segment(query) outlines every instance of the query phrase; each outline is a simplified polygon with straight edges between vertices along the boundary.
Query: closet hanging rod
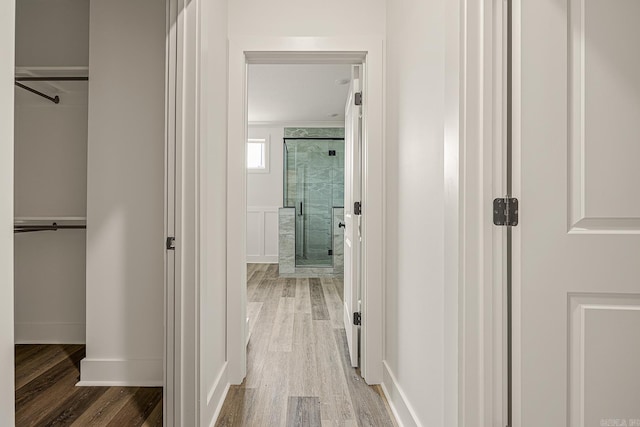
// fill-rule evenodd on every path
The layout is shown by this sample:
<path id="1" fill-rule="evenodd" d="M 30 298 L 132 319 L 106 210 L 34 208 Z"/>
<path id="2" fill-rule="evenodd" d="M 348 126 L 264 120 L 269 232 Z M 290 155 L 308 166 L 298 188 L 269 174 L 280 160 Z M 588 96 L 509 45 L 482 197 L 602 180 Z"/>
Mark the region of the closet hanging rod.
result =
<path id="1" fill-rule="evenodd" d="M 29 232 L 50 231 L 54 231 L 66 229 L 86 229 L 86 225 L 59 225 L 55 222 L 50 225 L 14 225 L 14 233 L 25 233 Z"/>
<path id="2" fill-rule="evenodd" d="M 15 77 L 15 85 L 21 88 L 44 98 L 47 99 L 56 104 L 59 104 L 60 100 L 59 96 L 52 97 L 44 93 L 25 85 L 19 82 L 23 81 L 27 82 L 31 81 L 35 82 L 42 81 L 88 81 L 89 77 L 75 76 L 52 76 L 48 77 Z"/>
<path id="3" fill-rule="evenodd" d="M 16 80 L 15 85 L 23 89 L 42 97 L 49 100 L 55 104 L 59 104 L 60 100 L 59 96 L 55 95 L 57 96 L 52 97 L 32 88 L 25 85 L 17 81 Z"/>

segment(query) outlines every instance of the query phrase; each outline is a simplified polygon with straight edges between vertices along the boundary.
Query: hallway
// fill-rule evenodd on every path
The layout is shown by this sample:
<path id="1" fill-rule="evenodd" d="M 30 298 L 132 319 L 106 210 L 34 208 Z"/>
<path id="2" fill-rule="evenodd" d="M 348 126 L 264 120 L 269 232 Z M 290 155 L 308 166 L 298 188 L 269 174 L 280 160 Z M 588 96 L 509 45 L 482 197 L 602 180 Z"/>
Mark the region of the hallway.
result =
<path id="1" fill-rule="evenodd" d="M 349 364 L 343 320 L 342 280 L 331 278 L 279 278 L 277 264 L 248 264 L 248 301 L 247 312 L 250 319 L 247 376 L 243 384 L 230 388 L 216 426 L 395 426 L 379 386 L 369 387 Z"/>

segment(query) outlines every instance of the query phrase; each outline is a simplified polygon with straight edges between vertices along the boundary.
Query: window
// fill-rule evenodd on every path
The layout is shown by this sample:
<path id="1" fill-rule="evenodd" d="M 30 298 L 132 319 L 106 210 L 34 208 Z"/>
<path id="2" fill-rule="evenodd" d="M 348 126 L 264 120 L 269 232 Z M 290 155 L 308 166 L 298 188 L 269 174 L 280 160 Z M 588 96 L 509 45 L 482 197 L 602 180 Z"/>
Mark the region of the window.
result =
<path id="1" fill-rule="evenodd" d="M 251 172 L 259 172 L 268 173 L 268 145 L 266 139 L 248 139 L 247 146 L 247 169 Z"/>

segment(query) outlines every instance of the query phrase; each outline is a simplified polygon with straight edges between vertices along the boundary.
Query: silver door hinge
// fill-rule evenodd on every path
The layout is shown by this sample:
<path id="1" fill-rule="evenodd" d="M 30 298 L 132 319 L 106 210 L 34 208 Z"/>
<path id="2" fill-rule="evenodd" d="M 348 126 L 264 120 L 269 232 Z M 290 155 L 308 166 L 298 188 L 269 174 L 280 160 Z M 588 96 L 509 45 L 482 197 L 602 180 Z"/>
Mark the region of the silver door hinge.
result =
<path id="1" fill-rule="evenodd" d="M 517 198 L 506 197 L 504 198 L 496 198 L 493 202 L 493 224 L 499 226 L 517 226 L 519 219 L 519 212 L 518 210 L 519 202 Z"/>
<path id="2" fill-rule="evenodd" d="M 166 242 L 166 249 L 169 250 L 175 250 L 175 237 L 167 237 Z"/>
<path id="3" fill-rule="evenodd" d="M 362 92 L 356 92 L 354 97 L 355 97 L 354 101 L 356 106 L 361 106 L 362 104 Z"/>

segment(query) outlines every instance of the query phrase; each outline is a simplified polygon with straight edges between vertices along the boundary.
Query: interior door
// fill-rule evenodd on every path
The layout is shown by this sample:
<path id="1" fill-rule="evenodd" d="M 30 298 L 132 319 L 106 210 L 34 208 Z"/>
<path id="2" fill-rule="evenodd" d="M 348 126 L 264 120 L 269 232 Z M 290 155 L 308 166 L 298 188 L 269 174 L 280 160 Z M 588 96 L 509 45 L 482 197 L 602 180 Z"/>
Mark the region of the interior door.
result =
<path id="1" fill-rule="evenodd" d="M 361 201 L 361 151 L 360 114 L 361 106 L 356 105 L 356 94 L 360 89 L 357 74 L 358 68 L 354 67 L 354 72 L 345 109 L 345 178 L 344 211 L 345 224 L 344 239 L 344 321 L 352 367 L 358 366 L 359 357 L 358 334 L 358 326 L 354 325 L 354 313 L 359 312 L 360 288 L 360 253 L 361 249 L 360 216 L 354 212 L 354 203 Z"/>
<path id="2" fill-rule="evenodd" d="M 514 113 L 514 194 L 521 199 L 519 225 L 514 228 L 514 426 L 640 426 L 640 133 L 640 0 L 515 0 Z"/>

